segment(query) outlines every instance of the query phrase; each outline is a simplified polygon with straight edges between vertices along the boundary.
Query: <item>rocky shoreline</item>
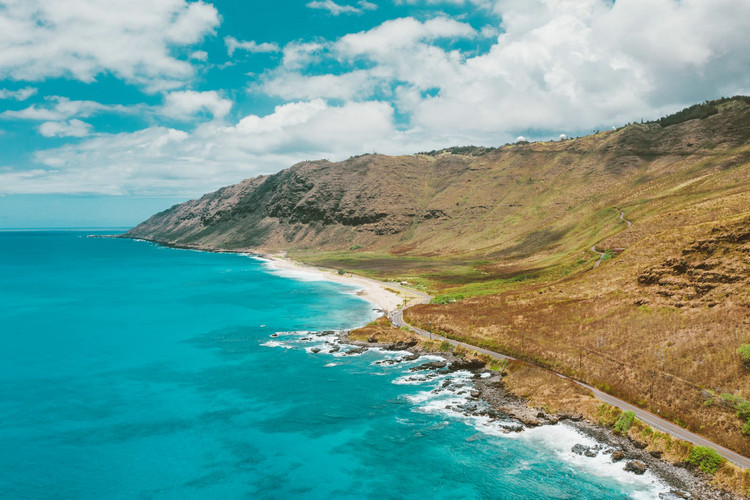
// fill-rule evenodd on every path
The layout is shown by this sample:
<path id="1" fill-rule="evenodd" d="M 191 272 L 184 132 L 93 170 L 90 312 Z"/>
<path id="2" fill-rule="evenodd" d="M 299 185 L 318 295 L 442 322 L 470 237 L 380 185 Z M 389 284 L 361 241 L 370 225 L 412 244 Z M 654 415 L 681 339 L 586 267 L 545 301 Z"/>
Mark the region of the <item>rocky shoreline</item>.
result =
<path id="1" fill-rule="evenodd" d="M 357 346 L 353 352 L 360 353 L 370 348 L 377 348 L 389 351 L 407 351 L 412 354 L 391 362 L 396 363 L 414 360 L 423 355 L 441 356 L 445 361 L 433 361 L 412 367 L 411 371 L 433 370 L 439 373 L 445 373 L 465 370 L 473 373 L 471 398 L 477 402 L 482 401 L 486 405 L 469 405 L 461 410 L 467 412 L 480 412 L 493 420 L 510 418 L 520 423 L 516 425 L 502 425 L 505 432 L 522 432 L 524 428 L 558 424 L 563 421 L 598 443 L 595 447 L 577 443 L 570 451 L 582 456 L 593 458 L 601 454 L 610 456 L 613 462 L 621 462 L 625 471 L 641 475 L 649 470 L 670 488 L 669 492 L 660 496 L 664 498 L 691 498 L 711 500 L 743 498 L 730 492 L 723 491 L 710 484 L 711 478 L 690 464 L 684 463 L 674 464 L 660 458 L 659 454 L 646 452 L 643 445 L 623 435 L 616 434 L 609 428 L 586 420 L 583 416 L 560 413 L 550 413 L 544 410 L 531 407 L 526 400 L 510 393 L 505 387 L 502 374 L 486 368 L 483 362 L 468 360 L 448 352 L 427 351 L 418 347 L 416 342 L 383 343 L 374 341 L 366 342 L 350 339 L 347 332 L 341 332 L 338 339 L 343 343 Z"/>

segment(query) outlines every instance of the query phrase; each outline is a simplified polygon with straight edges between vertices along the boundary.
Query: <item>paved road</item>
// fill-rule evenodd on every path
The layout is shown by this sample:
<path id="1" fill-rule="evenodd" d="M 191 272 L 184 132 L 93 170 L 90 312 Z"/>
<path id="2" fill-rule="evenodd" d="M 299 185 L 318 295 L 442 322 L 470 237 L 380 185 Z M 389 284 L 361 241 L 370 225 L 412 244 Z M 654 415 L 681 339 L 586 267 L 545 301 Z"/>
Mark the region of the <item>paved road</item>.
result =
<path id="1" fill-rule="evenodd" d="M 692 443 L 696 445 L 714 448 L 719 454 L 731 462 L 743 468 L 750 468 L 750 459 L 731 450 L 710 441 L 649 412 L 620 399 L 603 392 L 596 388 L 566 376 L 560 373 L 551 371 L 560 377 L 572 381 L 589 390 L 599 399 L 624 411 L 632 411 L 641 420 L 652 427 L 675 437 Z M 386 283 L 389 287 L 396 288 L 420 296 L 420 300 L 389 314 L 388 317 L 395 327 L 406 327 L 418 334 L 435 340 L 446 341 L 455 346 L 460 346 L 500 359 L 515 360 L 515 358 L 493 351 L 461 342 L 409 325 L 404 321 L 403 314 L 404 310 L 415 305 L 428 302 L 431 297 L 426 294 L 401 287 L 396 287 L 390 283 Z"/>

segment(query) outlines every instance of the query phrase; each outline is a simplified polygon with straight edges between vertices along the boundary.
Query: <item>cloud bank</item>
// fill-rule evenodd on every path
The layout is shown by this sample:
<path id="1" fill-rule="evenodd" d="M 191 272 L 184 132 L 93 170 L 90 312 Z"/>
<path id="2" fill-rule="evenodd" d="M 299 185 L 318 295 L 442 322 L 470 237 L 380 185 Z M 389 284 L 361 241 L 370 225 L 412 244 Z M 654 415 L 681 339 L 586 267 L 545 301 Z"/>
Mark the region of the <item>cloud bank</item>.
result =
<path id="1" fill-rule="evenodd" d="M 364 152 L 404 153 L 462 144 L 499 145 L 522 135 L 533 138 L 576 134 L 640 119 L 656 117 L 705 99 L 750 92 L 750 30 L 750 2 L 731 0 L 616 0 L 406 0 L 402 3 L 437 9 L 429 16 L 390 19 L 369 29 L 329 39 L 311 36 L 286 43 L 243 41 L 230 35 L 222 39 L 230 57 L 239 52 L 280 52 L 281 58 L 265 70 L 237 83 L 254 97 L 281 101 L 273 112 L 239 115 L 228 91 L 181 89 L 192 80 L 195 70 L 189 61 L 173 55 L 174 46 L 190 47 L 215 31 L 220 19 L 215 8 L 205 3 L 170 0 L 164 2 L 75 0 L 87 9 L 64 8 L 52 0 L 9 1 L 4 9 L 7 30 L 0 30 L 0 73 L 11 79 L 36 81 L 61 75 L 89 82 L 105 71 L 148 92 L 162 92 L 162 105 L 125 108 L 57 97 L 0 115 L 5 120 L 37 120 L 43 136 L 77 138 L 62 146 L 35 152 L 35 169 L 0 168 L 2 192 L 47 192 L 157 195 L 192 195 L 257 174 L 275 172 L 300 160 L 322 158 L 336 160 Z M 136 132 L 98 133 L 85 119 L 96 114 L 128 112 L 147 113 L 155 124 Z M 339 15 L 366 12 L 368 3 L 347 4 L 309 1 L 307 7 Z M 484 25 L 445 15 L 440 9 L 447 6 L 485 11 Z M 84 42 L 98 36 L 107 39 L 99 47 Z M 0 93 L 1 98 L 22 100 L 25 94 Z M 205 51 L 191 60 L 206 61 Z"/>

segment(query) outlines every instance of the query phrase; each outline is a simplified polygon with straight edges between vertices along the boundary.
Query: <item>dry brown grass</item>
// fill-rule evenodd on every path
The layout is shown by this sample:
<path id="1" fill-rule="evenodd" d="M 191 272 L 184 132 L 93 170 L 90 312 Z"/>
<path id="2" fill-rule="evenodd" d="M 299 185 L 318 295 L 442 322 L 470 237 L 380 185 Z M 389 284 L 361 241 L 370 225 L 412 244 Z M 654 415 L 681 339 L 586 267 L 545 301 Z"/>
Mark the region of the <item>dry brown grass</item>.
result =
<path id="1" fill-rule="evenodd" d="M 519 397 L 527 399 L 532 406 L 538 408 L 543 408 L 551 413 L 574 415 L 581 415 L 592 421 L 596 421 L 597 409 L 600 403 L 590 391 L 570 380 L 564 379 L 549 371 L 521 361 L 513 361 L 508 363 L 503 381 L 506 390 Z"/>
<path id="2" fill-rule="evenodd" d="M 506 389 L 513 394 L 527 399 L 531 406 L 560 414 L 581 415 L 589 421 L 612 428 L 622 413 L 619 409 L 602 402 L 594 397 L 592 393 L 574 382 L 564 379 L 545 369 L 519 361 L 508 363 L 503 381 Z M 677 464 L 686 462 L 694 445 L 656 430 L 636 418 L 628 431 L 629 438 L 642 444 L 647 452 L 658 455 L 664 460 Z M 750 470 L 740 468 L 729 462 L 725 462 L 711 480 L 715 487 L 746 497 L 750 495 Z"/>
<path id="3" fill-rule="evenodd" d="M 741 420 L 709 391 L 750 396 L 750 372 L 742 363 L 735 350 L 743 343 L 749 343 L 750 267 L 750 214 L 716 222 L 704 222 L 706 215 L 698 224 L 659 230 L 642 237 L 619 257 L 608 261 L 594 271 L 541 286 L 523 287 L 497 296 L 472 298 L 454 304 L 418 306 L 407 311 L 408 322 L 425 327 L 431 320 L 433 328 L 461 340 L 509 354 L 578 378 L 674 421 L 721 444 L 745 454 L 750 454 L 750 440 L 740 432 Z M 638 282 L 643 273 L 658 275 L 655 283 Z M 678 272 L 664 262 L 678 262 Z M 711 289 L 697 290 L 696 286 L 710 285 Z"/>

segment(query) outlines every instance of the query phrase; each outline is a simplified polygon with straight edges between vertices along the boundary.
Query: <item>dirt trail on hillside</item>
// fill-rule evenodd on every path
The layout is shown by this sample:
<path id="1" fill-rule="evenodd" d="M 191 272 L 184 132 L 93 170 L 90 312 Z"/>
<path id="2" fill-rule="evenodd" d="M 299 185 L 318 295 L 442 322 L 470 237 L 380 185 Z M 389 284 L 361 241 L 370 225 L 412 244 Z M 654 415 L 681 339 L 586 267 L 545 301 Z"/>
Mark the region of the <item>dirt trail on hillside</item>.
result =
<path id="1" fill-rule="evenodd" d="M 594 253 L 598 254 L 600 257 L 595 263 L 593 267 L 595 270 L 599 266 L 606 256 L 606 252 L 600 251 L 596 249 L 596 244 L 589 249 Z M 624 211 L 620 211 L 619 219 L 627 224 L 627 229 L 631 227 L 632 223 L 630 220 L 624 219 Z M 619 252 L 625 250 L 620 248 L 612 250 Z"/>

